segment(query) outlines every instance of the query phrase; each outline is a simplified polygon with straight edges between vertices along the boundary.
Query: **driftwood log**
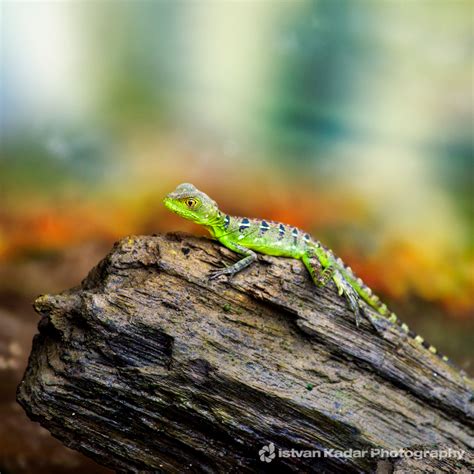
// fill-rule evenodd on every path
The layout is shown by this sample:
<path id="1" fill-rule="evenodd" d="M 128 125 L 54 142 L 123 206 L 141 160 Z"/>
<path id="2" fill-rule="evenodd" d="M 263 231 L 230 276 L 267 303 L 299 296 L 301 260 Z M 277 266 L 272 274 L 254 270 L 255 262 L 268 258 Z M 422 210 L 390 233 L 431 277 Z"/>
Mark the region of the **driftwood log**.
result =
<path id="1" fill-rule="evenodd" d="M 94 268 L 80 286 L 60 294 L 40 296 L 34 306 L 42 317 L 23 381 L 18 388 L 18 400 L 32 420 L 38 421 L 63 443 L 120 472 L 421 472 L 468 472 L 472 469 L 473 425 L 473 383 L 390 325 L 377 332 L 365 317 L 359 328 L 332 283 L 321 289 L 315 288 L 300 261 L 261 256 L 256 264 L 229 280 L 207 281 L 208 271 L 237 259 L 234 253 L 207 239 L 171 234 L 164 236 L 129 237 L 116 244 L 109 255 Z M 383 459 L 371 450 L 384 449 L 392 451 L 403 448 L 415 450 L 463 450 L 463 457 L 409 459 L 405 457 Z M 266 446 L 264 454 L 271 455 L 273 442 L 276 456 L 268 462 L 259 459 L 259 450 Z M 368 451 L 359 457 L 336 453 L 353 449 Z M 317 457 L 302 457 L 304 450 L 316 451 Z M 294 449 L 297 456 L 281 457 L 288 451 Z"/>

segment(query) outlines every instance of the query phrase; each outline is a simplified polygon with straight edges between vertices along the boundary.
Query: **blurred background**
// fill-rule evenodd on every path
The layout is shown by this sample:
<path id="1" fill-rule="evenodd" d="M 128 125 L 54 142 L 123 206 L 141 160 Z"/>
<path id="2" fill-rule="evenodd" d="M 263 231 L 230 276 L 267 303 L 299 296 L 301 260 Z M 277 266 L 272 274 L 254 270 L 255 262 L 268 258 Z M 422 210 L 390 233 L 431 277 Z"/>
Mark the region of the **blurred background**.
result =
<path id="1" fill-rule="evenodd" d="M 474 311 L 473 184 L 474 79 L 472 61 L 473 7 L 471 1 L 353 1 L 322 0 L 311 2 L 214 2 L 3 1 L 0 6 L 0 141 L 0 470 L 3 474 L 24 472 L 51 473 L 108 472 L 63 446 L 35 423 L 29 421 L 15 402 L 15 389 L 23 373 L 38 319 L 30 305 L 37 294 L 58 292 L 78 283 L 118 239 L 126 235 L 181 230 L 201 234 L 202 230 L 164 210 L 160 199 L 182 181 L 191 182 L 215 198 L 227 213 L 274 219 L 300 226 L 335 250 L 408 324 L 472 375 Z"/>

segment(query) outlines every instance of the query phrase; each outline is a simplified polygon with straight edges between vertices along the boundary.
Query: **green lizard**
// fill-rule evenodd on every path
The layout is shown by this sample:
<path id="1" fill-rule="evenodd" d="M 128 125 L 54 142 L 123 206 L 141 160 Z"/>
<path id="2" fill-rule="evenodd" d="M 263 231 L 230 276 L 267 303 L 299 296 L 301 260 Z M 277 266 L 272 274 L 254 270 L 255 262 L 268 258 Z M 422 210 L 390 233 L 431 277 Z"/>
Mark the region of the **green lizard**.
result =
<path id="1" fill-rule="evenodd" d="M 216 202 L 191 184 L 182 183 L 164 199 L 165 206 L 173 212 L 206 228 L 212 236 L 229 249 L 244 257 L 231 266 L 212 271 L 210 275 L 211 280 L 222 275 L 233 275 L 255 262 L 257 258 L 256 252 L 268 255 L 288 257 L 302 260 L 316 286 L 323 286 L 332 278 L 340 296 L 344 295 L 350 308 L 354 312 L 357 326 L 359 326 L 363 301 L 391 323 L 396 324 L 406 333 L 431 352 L 448 362 L 448 358 L 439 354 L 436 348 L 427 343 L 422 337 L 409 330 L 408 326 L 400 321 L 360 278 L 356 277 L 353 271 L 329 250 L 308 234 L 297 228 L 273 221 L 230 216 L 220 211 Z"/>

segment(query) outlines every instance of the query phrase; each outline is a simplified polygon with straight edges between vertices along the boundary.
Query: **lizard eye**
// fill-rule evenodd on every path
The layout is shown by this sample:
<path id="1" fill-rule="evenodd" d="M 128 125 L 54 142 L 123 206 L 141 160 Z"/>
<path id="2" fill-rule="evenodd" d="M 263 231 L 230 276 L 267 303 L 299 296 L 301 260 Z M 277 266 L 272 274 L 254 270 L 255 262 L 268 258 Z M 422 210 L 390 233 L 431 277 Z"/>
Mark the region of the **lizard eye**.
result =
<path id="1" fill-rule="evenodd" d="M 191 198 L 186 198 L 185 201 L 184 201 L 187 207 L 192 209 L 193 208 L 197 205 L 198 202 L 197 199 Z"/>

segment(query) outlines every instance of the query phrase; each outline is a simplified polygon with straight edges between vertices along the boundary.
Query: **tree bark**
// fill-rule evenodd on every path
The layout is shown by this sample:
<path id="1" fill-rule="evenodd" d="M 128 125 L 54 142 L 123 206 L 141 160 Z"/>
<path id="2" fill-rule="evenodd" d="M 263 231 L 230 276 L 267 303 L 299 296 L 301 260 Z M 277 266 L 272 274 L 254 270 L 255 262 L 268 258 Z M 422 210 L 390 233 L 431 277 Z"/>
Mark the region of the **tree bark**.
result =
<path id="1" fill-rule="evenodd" d="M 43 295 L 36 300 L 35 309 L 42 317 L 23 381 L 18 388 L 18 400 L 32 420 L 38 421 L 67 445 L 120 472 L 338 472 L 406 472 L 420 465 L 433 472 L 468 472 L 472 469 L 473 425 L 473 382 L 387 323 L 376 331 L 366 317 L 357 329 L 353 316 L 332 283 L 321 289 L 314 286 L 300 261 L 262 256 L 257 263 L 228 280 L 208 281 L 209 270 L 236 260 L 236 255 L 211 240 L 175 234 L 126 238 L 116 244 L 109 255 L 94 268 L 80 286 L 57 295 Z M 372 449 L 396 450 L 410 447 L 435 450 L 440 448 L 466 451 L 462 459 L 432 460 L 380 459 Z M 259 449 L 274 442 L 276 457 L 269 462 L 259 460 Z M 317 450 L 316 457 L 281 457 L 285 450 Z M 336 450 L 367 450 L 366 455 L 335 457 Z"/>

